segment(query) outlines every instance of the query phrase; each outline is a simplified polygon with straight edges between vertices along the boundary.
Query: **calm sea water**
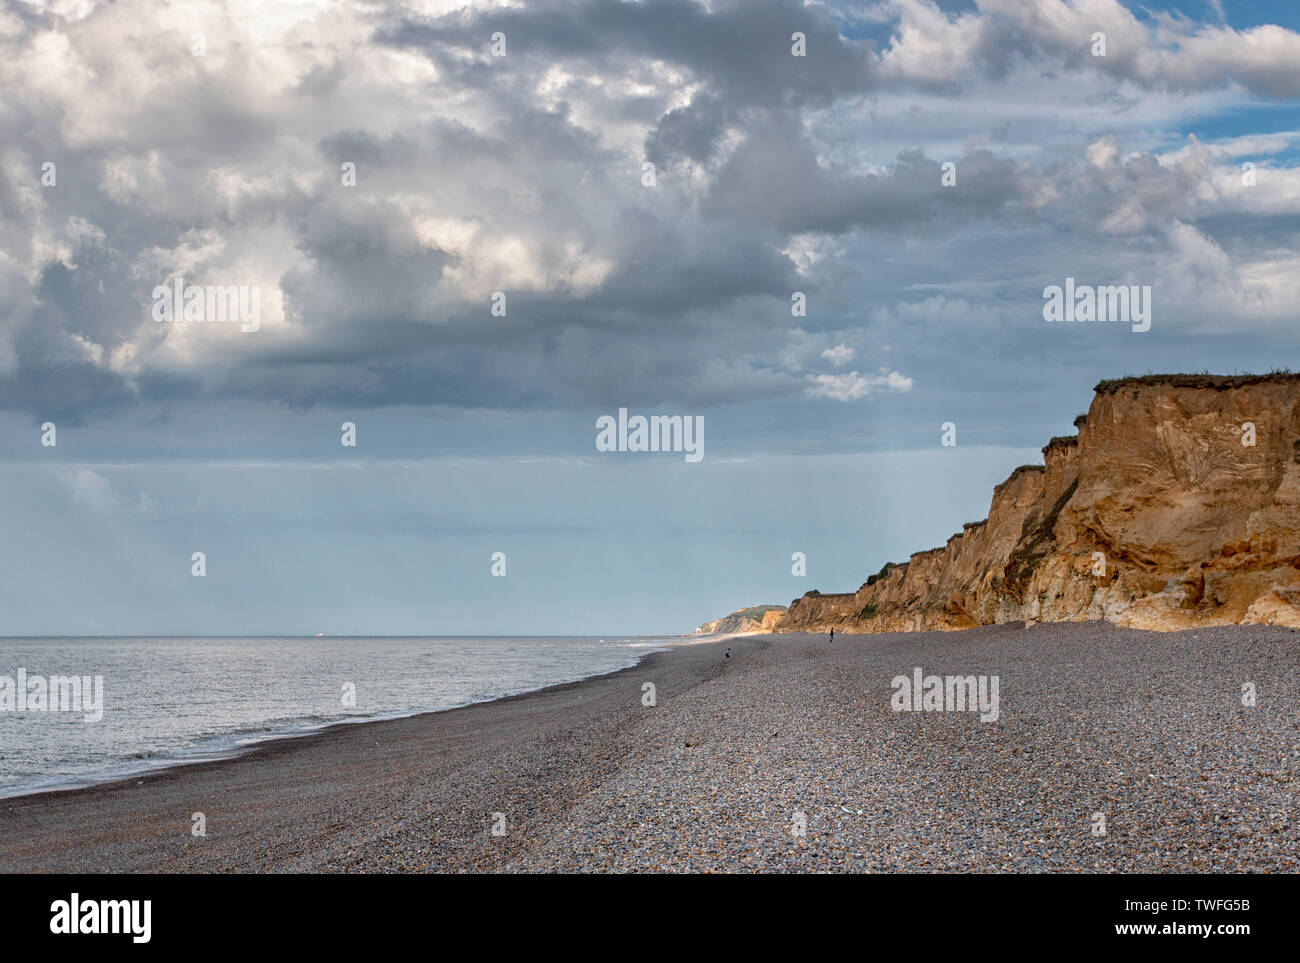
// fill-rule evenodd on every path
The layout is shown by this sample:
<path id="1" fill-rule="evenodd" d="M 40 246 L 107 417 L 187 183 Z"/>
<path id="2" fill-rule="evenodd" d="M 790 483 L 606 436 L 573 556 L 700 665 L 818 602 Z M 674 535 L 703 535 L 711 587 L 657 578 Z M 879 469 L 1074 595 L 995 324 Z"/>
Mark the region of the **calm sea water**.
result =
<path id="1" fill-rule="evenodd" d="M 350 638 L 310 638 L 0 638 L 0 675 L 16 680 L 21 667 L 30 675 L 103 676 L 104 700 L 103 719 L 92 723 L 80 712 L 0 711 L 0 796 L 85 784 L 167 766 L 237 754 L 242 748 L 274 736 L 305 732 L 328 725 L 449 708 L 614 671 L 634 664 L 644 655 L 678 640 L 665 638 L 506 637 Z M 345 704 L 348 684 L 355 688 L 355 705 Z"/>

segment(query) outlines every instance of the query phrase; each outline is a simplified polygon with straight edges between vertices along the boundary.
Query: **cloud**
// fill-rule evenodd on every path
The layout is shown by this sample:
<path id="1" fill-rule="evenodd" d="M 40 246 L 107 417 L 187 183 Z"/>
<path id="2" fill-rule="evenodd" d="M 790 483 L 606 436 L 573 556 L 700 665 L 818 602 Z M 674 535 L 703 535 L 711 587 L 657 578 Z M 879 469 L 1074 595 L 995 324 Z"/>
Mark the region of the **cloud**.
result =
<path id="1" fill-rule="evenodd" d="M 82 505 L 97 511 L 104 511 L 116 507 L 117 500 L 109 480 L 94 470 L 86 468 L 78 468 L 70 470 L 57 472 L 57 476 L 60 482 L 68 488 L 75 504 Z"/>
<path id="2" fill-rule="evenodd" d="M 1087 269 L 1103 281 L 1137 270 L 1145 283 L 1185 286 L 1190 313 L 1168 322 L 1195 330 L 1211 302 L 1237 330 L 1271 327 L 1291 304 L 1300 175 L 1289 159 L 1297 138 L 1284 130 L 1195 139 L 1178 134 L 1181 123 L 1297 89 L 1294 31 L 1133 15 L 1112 0 L 986 0 L 952 13 L 924 0 L 833 7 L 799 2 L 547 0 L 526 4 L 323 5 L 267 0 L 252 18 L 241 0 L 126 1 L 7 8 L 0 22 L 0 408 L 74 423 L 141 406 L 231 404 L 569 411 L 634 401 L 703 405 L 805 395 L 804 372 L 891 335 L 877 359 L 908 366 L 937 328 L 985 331 L 990 351 L 1012 353 L 1016 335 L 989 320 L 1016 311 L 1021 292 Z M 258 286 L 263 325 L 252 335 L 233 325 L 156 325 L 148 315 L 152 288 L 181 273 L 190 283 Z M 805 291 L 811 312 L 792 330 L 790 294 Z M 506 57 L 492 57 L 486 38 L 499 29 L 509 38 Z M 1093 30 L 1107 32 L 1107 57 L 1088 53 Z M 1256 162 L 1258 185 L 1242 188 L 1240 162 Z M 791 33 L 807 35 L 807 57 L 790 56 Z M 58 165 L 57 187 L 39 180 L 45 162 Z M 956 187 L 940 183 L 945 161 L 956 164 Z M 656 164 L 656 187 L 642 185 L 643 162 Z M 205 56 L 190 53 L 194 31 L 206 35 Z M 507 295 L 507 314 L 490 313 L 495 292 Z M 815 385 L 828 398 L 863 389 Z M 151 57 L 121 58 L 121 49 L 150 49 Z M 1206 268 L 1179 266 L 1184 252 Z M 355 163 L 355 187 L 339 175 Z"/>
<path id="3" fill-rule="evenodd" d="M 821 356 L 837 367 L 841 367 L 851 361 L 854 357 L 856 352 L 853 348 L 847 347 L 845 344 L 841 343 L 831 348 L 827 349 L 821 352 Z"/>
<path id="4" fill-rule="evenodd" d="M 1199 25 L 1180 17 L 1156 14 L 1151 25 L 1142 22 L 1118 0 L 979 0 L 978 9 L 949 16 L 930 0 L 889 0 L 885 7 L 897 15 L 897 26 L 880 57 L 880 83 L 911 83 L 923 87 L 953 87 L 976 76 L 1003 77 L 1021 60 L 1081 73 L 1097 73 L 1151 89 L 1200 90 L 1233 84 L 1271 98 L 1300 96 L 1300 34 L 1272 24 L 1238 30 L 1222 25 Z M 1094 54 L 1095 34 L 1105 35 L 1105 55 Z"/>
<path id="5" fill-rule="evenodd" d="M 814 398 L 824 398 L 845 402 L 853 401 L 868 397 L 879 391 L 904 392 L 911 390 L 913 383 L 912 379 L 895 371 L 884 372 L 883 368 L 881 374 L 864 376 L 855 371 L 841 374 L 807 375 L 811 385 L 805 390 L 808 396 Z"/>

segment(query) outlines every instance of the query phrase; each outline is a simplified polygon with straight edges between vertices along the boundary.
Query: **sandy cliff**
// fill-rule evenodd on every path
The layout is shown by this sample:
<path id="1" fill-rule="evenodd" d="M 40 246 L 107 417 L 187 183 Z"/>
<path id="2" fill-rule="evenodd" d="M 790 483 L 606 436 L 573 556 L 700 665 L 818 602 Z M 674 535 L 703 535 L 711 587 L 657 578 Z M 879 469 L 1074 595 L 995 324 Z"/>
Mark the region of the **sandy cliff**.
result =
<path id="1" fill-rule="evenodd" d="M 839 595 L 806 594 L 769 628 L 777 632 L 843 630 L 863 632 L 961 628 L 997 622 L 1106 619 L 1124 626 L 1168 630 L 1200 625 L 1264 622 L 1300 626 L 1300 374 L 1258 376 L 1151 376 L 1100 383 L 1088 413 L 1076 419 L 1077 436 L 1052 439 L 1043 450 L 1045 465 L 1020 467 L 995 488 L 987 520 L 967 524 L 942 547 L 919 553 L 869 579 L 855 593 Z"/>
<path id="2" fill-rule="evenodd" d="M 779 619 L 786 612 L 785 607 L 773 605 L 759 605 L 740 609 L 727 616 L 704 623 L 695 630 L 696 634 L 773 631 L 779 623 Z"/>

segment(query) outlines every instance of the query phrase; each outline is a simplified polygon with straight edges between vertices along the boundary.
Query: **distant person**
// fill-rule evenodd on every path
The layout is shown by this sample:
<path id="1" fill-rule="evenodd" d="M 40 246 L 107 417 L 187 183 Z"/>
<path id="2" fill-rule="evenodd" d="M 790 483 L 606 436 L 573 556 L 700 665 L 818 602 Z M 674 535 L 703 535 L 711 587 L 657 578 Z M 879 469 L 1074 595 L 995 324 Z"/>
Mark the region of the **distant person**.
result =
<path id="1" fill-rule="evenodd" d="M 829 635 L 829 642 L 833 644 L 834 638 L 834 630 L 832 626 Z"/>
<path id="2" fill-rule="evenodd" d="M 728 660 L 731 656 L 731 651 L 729 647 L 724 654 L 724 658 Z"/>

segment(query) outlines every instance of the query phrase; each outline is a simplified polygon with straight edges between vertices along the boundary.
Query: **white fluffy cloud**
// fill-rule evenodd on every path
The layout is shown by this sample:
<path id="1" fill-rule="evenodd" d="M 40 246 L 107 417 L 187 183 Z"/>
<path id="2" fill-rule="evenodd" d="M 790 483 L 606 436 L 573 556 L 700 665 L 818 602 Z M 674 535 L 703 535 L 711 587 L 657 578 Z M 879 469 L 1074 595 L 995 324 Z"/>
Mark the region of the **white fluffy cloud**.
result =
<path id="1" fill-rule="evenodd" d="M 809 375 L 808 379 L 811 383 L 806 390 L 808 397 L 823 398 L 844 402 L 854 401 L 869 397 L 879 391 L 902 392 L 909 391 L 913 385 L 912 379 L 896 371 L 887 371 L 882 370 L 881 374 L 863 376 L 856 371 L 846 373 Z"/>
<path id="2" fill-rule="evenodd" d="M 60 471 L 57 476 L 62 484 L 67 487 L 75 503 L 96 510 L 107 510 L 116 506 L 117 500 L 111 484 L 106 477 L 89 468 L 77 468 L 66 471 Z"/>
<path id="3" fill-rule="evenodd" d="M 898 82 L 909 81 L 923 86 L 950 85 L 967 81 L 980 74 L 1003 72 L 1018 59 L 1046 58 L 1078 71 L 1096 71 L 1149 88 L 1206 89 L 1234 83 L 1266 96 L 1300 96 L 1300 34 L 1270 24 L 1239 30 L 1219 24 L 1201 24 L 1168 15 L 1157 15 L 1151 25 L 1143 22 L 1118 0 L 977 0 L 978 10 L 949 16 L 930 0 L 889 0 L 881 6 L 898 24 L 880 59 L 885 76 Z M 1096 34 L 1104 35 L 1105 55 L 1094 54 Z"/>
<path id="4" fill-rule="evenodd" d="M 842 342 L 833 347 L 822 351 L 821 356 L 833 365 L 837 367 L 841 367 L 853 360 L 856 354 L 855 349 L 849 347 Z"/>

